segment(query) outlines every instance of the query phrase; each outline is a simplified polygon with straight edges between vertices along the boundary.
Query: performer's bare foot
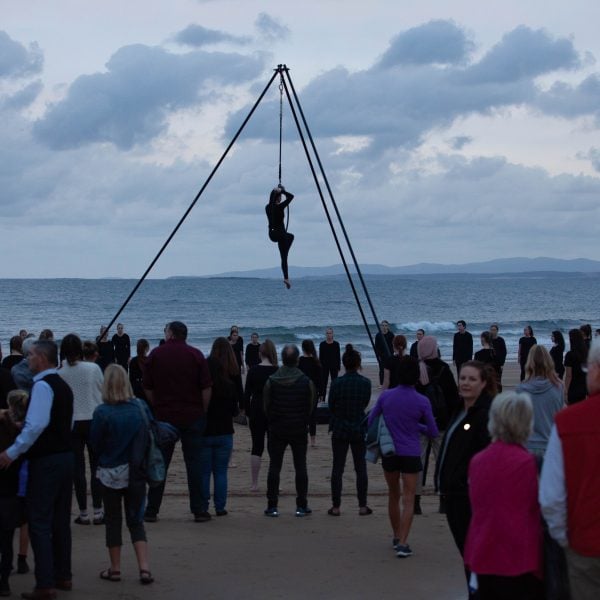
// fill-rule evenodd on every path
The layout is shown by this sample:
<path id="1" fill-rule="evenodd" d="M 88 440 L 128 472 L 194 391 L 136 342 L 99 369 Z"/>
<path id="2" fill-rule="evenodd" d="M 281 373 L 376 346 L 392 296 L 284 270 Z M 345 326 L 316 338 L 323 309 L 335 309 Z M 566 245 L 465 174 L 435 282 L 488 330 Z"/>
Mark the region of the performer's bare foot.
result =
<path id="1" fill-rule="evenodd" d="M 289 289 L 291 288 L 291 284 L 289 280 L 290 279 L 284 279 L 283 282 L 287 289 Z"/>

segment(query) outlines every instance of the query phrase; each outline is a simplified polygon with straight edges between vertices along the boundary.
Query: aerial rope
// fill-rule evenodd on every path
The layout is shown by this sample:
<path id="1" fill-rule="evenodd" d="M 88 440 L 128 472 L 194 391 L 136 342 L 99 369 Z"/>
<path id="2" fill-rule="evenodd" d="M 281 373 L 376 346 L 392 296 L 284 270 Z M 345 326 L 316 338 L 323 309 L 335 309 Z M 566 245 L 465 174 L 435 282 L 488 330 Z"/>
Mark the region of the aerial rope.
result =
<path id="1" fill-rule="evenodd" d="M 283 111 L 283 93 L 285 93 L 320 199 L 353 294 L 364 325 L 372 346 L 376 354 L 375 345 L 368 321 L 364 311 L 339 239 L 317 175 L 317 170 L 313 162 L 305 137 L 305 132 L 336 216 L 342 231 L 343 237 L 350 251 L 351 257 L 375 322 L 376 328 L 380 331 L 378 319 L 348 235 L 343 222 L 297 94 L 286 65 L 280 63 L 273 74 L 193 200 L 141 277 L 107 326 L 107 330 L 112 327 L 147 277 L 182 225 L 198 201 L 260 104 L 272 84 L 279 74 L 280 81 L 279 88 L 280 93 L 278 186 L 272 190 L 268 209 L 273 198 L 281 217 L 277 224 L 288 240 L 285 255 L 285 276 L 287 272 L 287 253 L 295 236 L 287 232 L 287 225 L 284 226 L 284 210 L 292 200 L 293 194 L 287 192 L 281 183 L 282 179 Z M 271 222 L 269 222 L 269 237 L 280 245 L 279 241 L 271 237 Z M 286 277 L 283 281 L 289 289 L 290 285 Z M 284 266 L 282 261 L 282 271 Z"/>
<path id="2" fill-rule="evenodd" d="M 288 232 L 290 211 L 289 206 L 294 196 L 289 192 L 287 192 L 282 184 L 282 157 L 283 135 L 283 97 L 284 85 L 282 65 L 279 65 L 277 71 L 280 75 L 279 92 L 279 151 L 278 174 L 278 185 L 271 191 L 268 204 L 265 208 L 268 220 L 268 232 L 270 240 L 278 244 L 284 284 L 288 290 L 291 286 L 288 269 L 288 254 L 294 239 L 294 235 Z M 284 210 L 287 210 L 287 218 L 284 226 Z"/>

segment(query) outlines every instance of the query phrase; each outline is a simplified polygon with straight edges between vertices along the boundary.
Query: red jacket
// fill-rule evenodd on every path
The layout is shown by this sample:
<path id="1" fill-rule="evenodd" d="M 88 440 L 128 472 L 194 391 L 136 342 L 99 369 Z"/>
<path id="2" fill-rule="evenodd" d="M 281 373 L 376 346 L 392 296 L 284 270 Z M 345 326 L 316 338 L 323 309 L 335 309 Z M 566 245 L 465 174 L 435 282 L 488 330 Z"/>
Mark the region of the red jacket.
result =
<path id="1" fill-rule="evenodd" d="M 478 574 L 505 576 L 515 576 L 527 573 L 541 574 L 542 545 L 541 516 L 538 501 L 538 476 L 534 457 L 522 446 L 496 441 L 472 458 L 469 468 L 469 493 L 472 510 L 472 515 L 465 545 L 464 561 L 469 570 Z"/>
<path id="2" fill-rule="evenodd" d="M 584 401 L 573 405 L 558 413 L 556 417 L 556 424 L 563 451 L 565 482 L 567 494 L 567 527 L 569 546 L 577 553 L 586 556 L 600 556 L 600 394 L 595 394 Z"/>

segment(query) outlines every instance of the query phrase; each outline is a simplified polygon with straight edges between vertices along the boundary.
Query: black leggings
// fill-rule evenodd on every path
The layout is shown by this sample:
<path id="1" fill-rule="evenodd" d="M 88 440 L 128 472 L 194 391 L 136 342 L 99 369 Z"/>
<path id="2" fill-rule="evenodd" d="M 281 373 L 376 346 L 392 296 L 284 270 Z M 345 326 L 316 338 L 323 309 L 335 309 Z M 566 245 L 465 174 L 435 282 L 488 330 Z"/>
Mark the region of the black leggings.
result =
<path id="1" fill-rule="evenodd" d="M 268 434 L 268 423 L 263 413 L 254 417 L 250 417 L 249 422 L 249 426 L 251 434 L 252 444 L 251 454 L 260 457 L 263 455 L 265 446 L 265 438 Z"/>
<path id="2" fill-rule="evenodd" d="M 285 231 L 284 229 L 269 229 L 269 237 L 272 242 L 277 242 L 281 259 L 281 267 L 284 279 L 289 279 L 288 270 L 288 254 L 294 239 L 294 235 Z"/>

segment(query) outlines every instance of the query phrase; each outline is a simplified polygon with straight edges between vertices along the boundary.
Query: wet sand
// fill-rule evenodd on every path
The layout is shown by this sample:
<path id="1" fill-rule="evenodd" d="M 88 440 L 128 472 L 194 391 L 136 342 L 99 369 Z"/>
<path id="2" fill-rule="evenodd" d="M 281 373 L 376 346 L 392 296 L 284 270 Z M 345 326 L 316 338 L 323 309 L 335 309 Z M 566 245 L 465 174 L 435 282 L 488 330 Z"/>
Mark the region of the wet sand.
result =
<path id="1" fill-rule="evenodd" d="M 232 467 L 229 472 L 228 515 L 203 523 L 194 523 L 188 505 L 186 479 L 179 447 L 168 475 L 167 488 L 158 523 L 147 524 L 151 566 L 156 582 L 150 586 L 140 586 L 132 547 L 125 530 L 121 583 L 101 581 L 97 574 L 109 564 L 104 541 L 104 526 L 73 526 L 73 592 L 58 592 L 59 598 L 79 599 L 231 599 L 284 599 L 288 600 L 394 598 L 401 596 L 417 600 L 457 600 L 467 597 L 461 559 L 454 545 L 444 515 L 438 514 L 438 498 L 434 495 L 431 474 L 422 499 L 423 515 L 415 517 L 409 539 L 415 555 L 406 559 L 398 559 L 392 550 L 385 483 L 380 465 L 369 464 L 369 504 L 374 512 L 369 516 L 359 516 L 351 456 L 347 461 L 340 518 L 329 516 L 331 451 L 326 425 L 318 425 L 317 447 L 308 449 L 309 502 L 314 514 L 304 518 L 295 518 L 295 496 L 291 456 L 288 449 L 282 471 L 279 519 L 263 517 L 268 459 L 265 452 L 260 477 L 260 493 L 251 493 L 249 467 L 250 435 L 247 427 L 236 425 Z M 10 582 L 14 598 L 33 588 L 34 578 L 30 575 L 12 575 Z M 513 364 L 506 366 L 503 381 L 506 391 L 518 383 L 518 367 Z M 373 401 L 379 394 L 376 366 L 368 366 L 362 372 L 373 380 Z"/>

